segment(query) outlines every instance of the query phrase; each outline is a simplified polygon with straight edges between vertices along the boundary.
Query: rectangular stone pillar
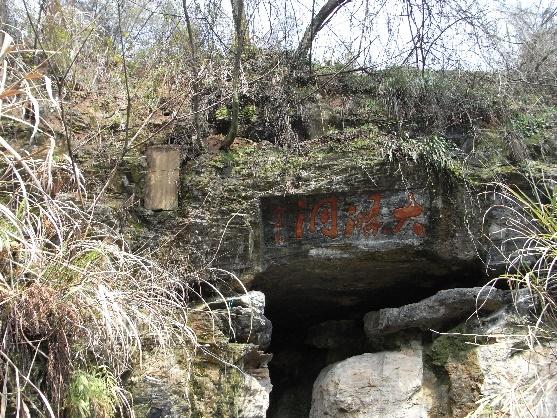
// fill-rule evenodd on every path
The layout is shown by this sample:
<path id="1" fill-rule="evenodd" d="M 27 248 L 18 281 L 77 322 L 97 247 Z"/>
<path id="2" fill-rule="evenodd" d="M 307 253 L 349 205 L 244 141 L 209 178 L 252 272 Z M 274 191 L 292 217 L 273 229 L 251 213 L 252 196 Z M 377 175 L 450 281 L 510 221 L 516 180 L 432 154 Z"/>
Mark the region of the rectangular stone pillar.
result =
<path id="1" fill-rule="evenodd" d="M 146 182 L 144 202 L 144 208 L 154 210 L 173 210 L 178 208 L 178 193 L 180 170 L 180 151 L 178 147 L 166 145 L 148 147 L 146 154 L 148 168 Z"/>

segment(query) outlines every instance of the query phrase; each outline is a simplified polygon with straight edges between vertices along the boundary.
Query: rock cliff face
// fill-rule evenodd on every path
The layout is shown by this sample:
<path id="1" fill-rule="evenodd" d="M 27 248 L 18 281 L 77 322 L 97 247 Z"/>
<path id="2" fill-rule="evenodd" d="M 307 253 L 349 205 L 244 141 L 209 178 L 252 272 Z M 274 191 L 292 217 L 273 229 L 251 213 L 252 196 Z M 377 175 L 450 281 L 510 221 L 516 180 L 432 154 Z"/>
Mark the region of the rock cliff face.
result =
<path id="1" fill-rule="evenodd" d="M 525 371 L 509 377 L 529 385 L 533 376 L 551 374 L 545 365 L 533 372 L 526 367 L 528 354 L 511 354 L 514 342 L 485 340 L 481 346 L 469 345 L 469 338 L 435 334 L 430 329 L 482 335 L 491 329 L 504 334 L 513 326 L 512 297 L 507 291 L 477 287 L 486 281 L 484 260 L 490 260 L 492 269 L 497 267 L 496 253 L 480 237 L 486 235 L 495 241 L 504 239 L 496 210 L 485 220 L 483 214 L 493 200 L 470 189 L 460 177 L 418 161 L 386 159 L 375 142 L 381 138 L 371 136 L 345 144 L 323 143 L 294 156 L 262 145 L 246 144 L 226 154 L 206 155 L 183 165 L 181 205 L 177 212 L 166 213 L 137 210 L 137 219 L 146 228 L 135 232 L 137 244 L 154 248 L 172 241 L 160 258 L 176 265 L 187 254 L 191 263 L 207 266 L 219 284 L 219 296 L 212 285 L 199 284 L 197 292 L 208 300 L 192 313 L 192 327 L 198 332 L 201 350 L 191 364 L 177 352 L 176 358 L 158 359 L 155 354 L 129 378 L 139 417 L 254 417 L 299 418 L 338 417 L 460 417 L 480 407 L 505 410 L 507 401 L 494 399 L 494 389 L 504 378 L 505 360 L 513 364 L 512 372 Z M 549 409 L 554 398 L 550 391 L 539 407 Z M 472 315 L 479 307 L 479 318 L 489 318 L 485 323 Z M 552 345 L 544 345 L 542 350 L 548 355 Z"/>
<path id="2" fill-rule="evenodd" d="M 381 155 L 376 142 L 382 139 L 372 136 L 344 145 L 318 144 L 300 155 L 291 155 L 273 148 L 268 149 L 246 144 L 227 155 L 208 156 L 186 165 L 183 184 L 183 216 L 188 218 L 188 224 L 179 229 L 176 220 L 160 225 L 173 230 L 183 230 L 174 242 L 176 251 L 183 242 L 194 246 L 198 252 L 221 268 L 234 272 L 246 286 L 265 293 L 269 316 L 289 320 L 294 311 L 300 321 L 313 316 L 321 319 L 333 310 L 332 319 L 377 307 L 396 306 L 430 296 L 435 290 L 481 283 L 484 268 L 473 235 L 481 236 L 483 210 L 475 194 L 467 190 L 452 174 L 435 170 L 426 163 L 390 162 Z"/>
<path id="3" fill-rule="evenodd" d="M 464 216 L 455 202 L 464 198 L 457 192 L 453 195 L 425 183 L 405 186 L 379 179 L 373 189 L 348 193 L 336 193 L 263 198 L 261 203 L 262 235 L 261 249 L 262 253 L 261 270 L 257 275 L 254 285 L 269 295 L 271 309 L 293 310 L 313 316 L 322 315 L 332 306 L 337 310 L 349 310 L 359 307 L 381 306 L 387 298 L 405 298 L 404 292 L 424 295 L 432 288 L 437 289 L 461 283 L 473 283 L 479 264 L 470 238 L 462 226 L 458 226 Z"/>
<path id="4" fill-rule="evenodd" d="M 513 305 L 500 302 L 512 296 L 508 292 L 483 289 L 455 289 L 441 292 L 416 304 L 368 313 L 365 319 L 366 332 L 372 349 L 374 339 L 386 331 L 392 347 L 388 350 L 354 356 L 324 368 L 314 384 L 310 417 L 356 417 L 360 418 L 385 417 L 442 417 L 489 416 L 494 413 L 516 417 L 526 416 L 557 417 L 555 405 L 557 401 L 557 373 L 554 369 L 555 355 L 555 341 L 548 340 L 536 345 L 533 351 L 524 345 L 524 333 L 532 318 L 517 313 Z M 456 317 L 476 311 L 475 304 L 469 305 L 470 296 L 477 297 L 478 306 L 485 306 L 485 313 L 495 309 L 490 315 L 474 316 L 449 331 L 448 324 Z M 434 314 L 425 319 L 424 308 L 444 313 L 444 318 Z M 425 332 L 428 327 L 448 333 L 442 335 Z M 408 332 L 418 329 L 422 332 Z"/>
<path id="5" fill-rule="evenodd" d="M 269 395 L 272 389 L 267 364 L 272 356 L 261 351 L 270 343 L 271 324 L 263 314 L 265 300 L 260 292 L 249 292 L 241 297 L 229 298 L 224 302 L 220 300 L 199 307 L 200 311 L 196 313 L 192 312 L 190 326 L 196 330 L 199 346 L 196 353 L 188 352 L 185 347 L 174 347 L 170 354 L 153 352 L 146 353 L 143 364 L 135 366 L 127 382 L 134 400 L 134 409 L 138 417 L 160 418 L 215 417 L 264 418 L 269 405 Z"/>

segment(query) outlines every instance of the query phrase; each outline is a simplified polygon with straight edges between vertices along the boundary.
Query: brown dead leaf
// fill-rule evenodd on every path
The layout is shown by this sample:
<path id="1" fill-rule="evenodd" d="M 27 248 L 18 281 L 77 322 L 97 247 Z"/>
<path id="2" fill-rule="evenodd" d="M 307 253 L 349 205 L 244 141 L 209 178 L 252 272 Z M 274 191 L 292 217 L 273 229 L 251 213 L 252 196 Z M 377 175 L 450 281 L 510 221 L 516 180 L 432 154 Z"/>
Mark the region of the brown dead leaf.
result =
<path id="1" fill-rule="evenodd" d="M 210 154 L 214 154 L 218 153 L 219 150 L 221 145 L 224 138 L 224 136 L 220 134 L 215 134 L 217 135 L 211 135 L 208 137 L 204 139 L 206 151 Z"/>
<path id="2" fill-rule="evenodd" d="M 34 70 L 30 72 L 24 77 L 27 80 L 32 80 L 39 79 L 43 78 L 43 74 L 40 71 Z"/>
<path id="3" fill-rule="evenodd" d="M 0 99 L 18 95 L 18 94 L 23 93 L 21 90 L 17 89 L 8 89 L 1 92 L 0 93 Z"/>

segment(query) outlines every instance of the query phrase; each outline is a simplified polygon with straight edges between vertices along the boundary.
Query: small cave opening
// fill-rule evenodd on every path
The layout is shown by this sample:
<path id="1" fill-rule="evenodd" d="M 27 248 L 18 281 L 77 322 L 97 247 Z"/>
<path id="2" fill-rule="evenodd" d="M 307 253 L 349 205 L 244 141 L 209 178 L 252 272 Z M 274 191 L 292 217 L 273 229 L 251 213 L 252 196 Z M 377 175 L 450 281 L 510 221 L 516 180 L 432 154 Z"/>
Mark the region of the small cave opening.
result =
<path id="1" fill-rule="evenodd" d="M 409 268 L 404 263 L 391 265 L 389 270 L 373 268 L 368 265 L 362 265 L 357 269 L 340 268 L 331 270 L 325 275 L 317 269 L 300 269 L 287 265 L 269 269 L 257 276 L 253 287 L 264 292 L 267 300 L 265 314 L 273 324 L 272 340 L 268 351 L 274 355 L 268 366 L 273 388 L 270 397 L 270 406 L 267 413 L 267 418 L 307 418 L 310 414 L 313 385 L 320 372 L 327 366 L 360 354 L 388 349 L 381 337 L 368 338 L 365 334 L 363 317 L 366 313 L 386 308 L 394 308 L 420 301 L 444 289 L 476 286 L 485 282 L 485 272 L 480 263 L 476 262 L 440 269 L 433 263 Z M 373 287 L 374 277 L 379 285 Z"/>

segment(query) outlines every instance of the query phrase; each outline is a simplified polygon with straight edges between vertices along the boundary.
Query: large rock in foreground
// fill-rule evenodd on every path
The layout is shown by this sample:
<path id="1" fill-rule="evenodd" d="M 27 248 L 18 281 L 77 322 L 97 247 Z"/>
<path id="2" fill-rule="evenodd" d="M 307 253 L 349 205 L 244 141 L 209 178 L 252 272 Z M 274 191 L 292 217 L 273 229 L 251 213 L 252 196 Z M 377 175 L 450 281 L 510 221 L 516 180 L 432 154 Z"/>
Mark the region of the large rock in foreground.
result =
<path id="1" fill-rule="evenodd" d="M 425 402 L 421 389 L 423 376 L 422 355 L 422 349 L 417 343 L 398 352 L 383 352 L 356 356 L 329 366 L 322 371 L 314 384 L 312 406 L 309 418 L 322 418 L 326 417 L 343 418 L 370 418 L 374 417 L 413 418 L 418 418 L 426 416 Z"/>

